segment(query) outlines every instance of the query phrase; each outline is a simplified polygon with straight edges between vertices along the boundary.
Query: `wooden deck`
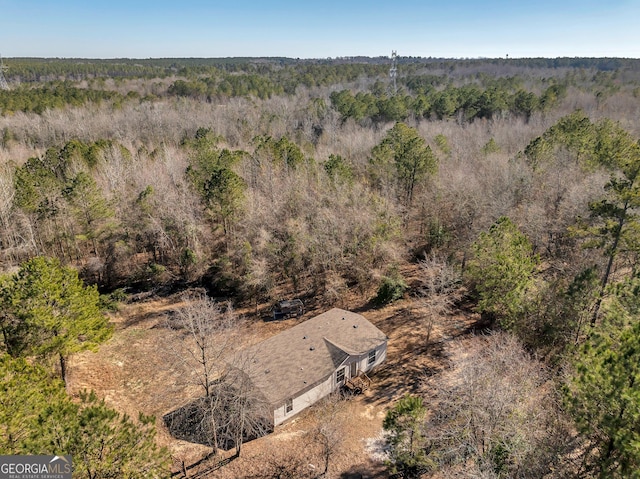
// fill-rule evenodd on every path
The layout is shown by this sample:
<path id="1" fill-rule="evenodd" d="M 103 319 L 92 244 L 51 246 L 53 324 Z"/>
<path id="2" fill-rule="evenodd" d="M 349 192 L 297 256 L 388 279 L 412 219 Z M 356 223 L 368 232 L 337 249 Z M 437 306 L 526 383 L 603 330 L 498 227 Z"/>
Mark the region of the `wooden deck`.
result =
<path id="1" fill-rule="evenodd" d="M 344 384 L 344 388 L 353 394 L 360 394 L 369 388 L 371 384 L 371 380 L 366 373 L 362 372 L 358 376 L 351 378 L 346 379 Z"/>

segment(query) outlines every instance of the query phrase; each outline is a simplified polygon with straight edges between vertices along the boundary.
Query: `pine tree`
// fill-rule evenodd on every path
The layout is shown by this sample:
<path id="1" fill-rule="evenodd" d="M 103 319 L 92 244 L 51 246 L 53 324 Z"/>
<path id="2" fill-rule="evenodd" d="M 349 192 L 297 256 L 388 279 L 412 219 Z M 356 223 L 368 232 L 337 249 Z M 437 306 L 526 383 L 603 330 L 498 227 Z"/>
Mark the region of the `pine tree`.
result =
<path id="1" fill-rule="evenodd" d="M 407 394 L 400 399 L 392 409 L 388 411 L 383 422 L 383 429 L 388 432 L 388 442 L 390 449 L 391 464 L 393 472 L 401 472 L 404 477 L 419 477 L 427 466 L 426 455 L 424 450 L 425 442 L 422 432 L 424 417 L 426 413 L 426 408 L 421 397 L 413 396 Z"/>
<path id="2" fill-rule="evenodd" d="M 0 454 L 68 454 L 73 456 L 74 477 L 109 478 L 154 478 L 169 477 L 167 450 L 155 444 L 155 417 L 142 415 L 135 421 L 109 408 L 92 393 L 82 393 L 80 403 L 74 402 L 66 395 L 62 381 L 51 378 L 44 368 L 28 364 L 23 358 L 13 358 L 7 354 L 0 356 Z"/>
<path id="3" fill-rule="evenodd" d="M 0 304 L 3 308 L 8 319 L 3 322 L 15 325 L 6 332 L 5 341 L 8 350 L 14 355 L 34 355 L 41 358 L 57 357 L 59 361 L 61 378 L 66 381 L 67 359 L 71 354 L 88 349 L 92 350 L 110 337 L 112 331 L 100 308 L 100 298 L 96 288 L 85 286 L 74 269 L 62 266 L 58 260 L 41 257 L 36 257 L 23 264 L 17 274 L 4 282 L 0 295 Z"/>
<path id="4" fill-rule="evenodd" d="M 91 176 L 84 172 L 80 172 L 69 181 L 63 192 L 65 198 L 69 203 L 74 217 L 80 228 L 79 234 L 76 234 L 76 239 L 91 241 L 92 251 L 94 255 L 99 256 L 98 245 L 98 240 L 105 230 L 109 219 L 113 218 L 114 214 L 108 203 L 104 198 L 98 188 L 95 181 Z"/>
<path id="5" fill-rule="evenodd" d="M 640 206 L 640 146 L 631 139 L 629 134 L 619 129 L 615 129 L 598 142 L 599 154 L 616 167 L 609 181 L 605 186 L 606 196 L 600 200 L 590 203 L 589 208 L 591 213 L 590 224 L 575 228 L 577 235 L 588 237 L 585 247 L 601 249 L 608 260 L 601 280 L 600 292 L 595 306 L 591 321 L 592 327 L 596 323 L 602 301 L 618 256 L 625 253 L 640 253 L 640 238 L 638 234 L 640 227 L 637 210 Z M 637 264 L 632 262 L 632 271 L 636 270 Z"/>
<path id="6" fill-rule="evenodd" d="M 490 315 L 499 320 L 501 325 L 506 328 L 514 327 L 525 311 L 527 303 L 527 298 L 534 285 L 534 276 L 539 260 L 533 252 L 533 247 L 528 239 L 508 217 L 501 217 L 491 227 L 488 232 L 483 232 L 473 245 L 473 257 L 469 264 L 467 274 L 479 296 L 478 307 L 479 311 Z"/>
<path id="7" fill-rule="evenodd" d="M 388 131 L 383 141 L 372 149 L 371 165 L 383 171 L 393 168 L 399 184 L 398 196 L 409 206 L 412 202 L 415 186 L 427 176 L 435 173 L 437 169 L 437 159 L 430 148 L 419 134 L 417 130 L 400 122 Z M 391 173 L 387 171 L 387 177 L 394 177 Z M 378 170 L 374 174 L 379 175 Z"/>
<path id="8" fill-rule="evenodd" d="M 155 442 L 155 417 L 139 414 L 138 421 L 132 421 L 129 417 L 109 408 L 92 393 L 81 395 L 81 402 L 77 416 L 76 428 L 68 439 L 67 450 L 71 451 L 76 462 L 75 471 L 80 475 L 87 477 L 120 477 L 134 479 L 169 477 L 169 472 L 167 467 L 168 455 L 166 450 L 157 446 Z"/>
<path id="9" fill-rule="evenodd" d="M 13 358 L 7 354 L 2 354 L 0 358 L 0 454 L 25 454 L 29 452 L 38 436 L 42 436 L 44 432 L 40 430 L 44 424 L 40 416 L 41 412 L 48 408 L 54 408 L 67 399 L 62 382 L 51 379 L 44 368 L 29 365 L 25 358 Z"/>
<path id="10" fill-rule="evenodd" d="M 640 375 L 640 329 L 638 296 L 640 292 L 640 281 L 636 279 L 617 287 L 615 297 L 603 312 L 604 320 L 578 352 L 575 364 L 576 372 L 565 388 L 566 401 L 579 429 L 592 443 L 593 447 L 586 449 L 591 466 L 598 470 L 601 477 L 634 477 L 640 469 Z"/>

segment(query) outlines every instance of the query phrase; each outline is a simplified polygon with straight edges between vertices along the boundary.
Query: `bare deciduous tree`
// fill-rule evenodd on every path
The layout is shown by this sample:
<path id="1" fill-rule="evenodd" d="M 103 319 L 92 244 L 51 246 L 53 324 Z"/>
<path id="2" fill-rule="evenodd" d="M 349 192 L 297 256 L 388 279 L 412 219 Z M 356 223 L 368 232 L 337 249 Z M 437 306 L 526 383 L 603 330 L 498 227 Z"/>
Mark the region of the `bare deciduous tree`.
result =
<path id="1" fill-rule="evenodd" d="M 216 452 L 218 448 L 235 447 L 236 455 L 240 455 L 244 441 L 263 435 L 270 427 L 265 399 L 254 386 L 246 372 L 256 360 L 237 350 L 242 343 L 240 335 L 241 325 L 237 315 L 229 303 L 224 309 L 201 292 L 182 297 L 184 306 L 176 310 L 168 322 L 169 327 L 182 333 L 181 341 L 174 349 L 175 357 L 187 377 L 193 377 L 195 382 L 201 389 L 204 395 L 169 416 L 173 424 L 171 428 L 184 437 L 210 445 Z"/>
<path id="2" fill-rule="evenodd" d="M 197 293 L 190 295 L 182 296 L 184 306 L 176 310 L 168 322 L 169 327 L 182 333 L 183 337 L 179 345 L 175 349 L 175 357 L 183 366 L 186 371 L 193 373 L 205 396 L 210 397 L 213 391 L 213 384 L 227 373 L 228 367 L 225 358 L 231 355 L 238 344 L 239 319 L 229 303 L 224 311 L 218 304 L 203 293 Z"/>
<path id="3" fill-rule="evenodd" d="M 308 433 L 313 442 L 320 446 L 320 452 L 323 465 L 323 469 L 320 473 L 320 477 L 325 477 L 328 472 L 331 460 L 339 450 L 344 442 L 344 402 L 337 393 L 326 398 L 314 407 L 314 417 L 315 423 Z"/>
<path id="4" fill-rule="evenodd" d="M 288 451 L 288 448 L 272 448 L 263 454 L 266 458 L 262 463 L 259 472 L 251 475 L 245 475 L 246 479 L 314 479 L 316 476 L 315 470 L 311 468 L 307 459 L 297 454 Z"/>
<path id="5" fill-rule="evenodd" d="M 504 477 L 538 478 L 549 472 L 565 449 L 569 434 L 559 409 L 552 384 L 541 363 L 531 359 L 514 337 L 506 334 L 496 334 L 480 339 L 480 344 L 461 346 L 453 354 L 452 369 L 440 384 L 433 402 L 437 404 L 426 426 L 429 456 L 446 478 L 463 469 L 468 476 L 493 478 Z"/>
<path id="6" fill-rule="evenodd" d="M 187 378 L 194 378 L 195 382 L 202 390 L 205 396 L 186 406 L 185 415 L 177 415 L 184 424 L 177 427 L 178 434 L 185 436 L 212 436 L 207 442 L 216 452 L 220 443 L 218 435 L 221 428 L 219 412 L 229 391 L 222 386 L 229 367 L 224 358 L 232 354 L 237 343 L 238 319 L 230 304 L 224 312 L 221 307 L 203 293 L 182 296 L 184 306 L 176 310 L 167 322 L 168 327 L 182 333 L 182 339 L 171 349 L 177 362 Z M 203 434 L 197 434 L 184 428 L 201 430 Z"/>
<path id="7" fill-rule="evenodd" d="M 223 408 L 221 416 L 224 423 L 222 429 L 223 439 L 228 444 L 233 444 L 236 456 L 240 456 L 244 442 L 264 435 L 272 429 L 272 423 L 273 411 L 262 394 L 255 386 L 251 378 L 253 369 L 260 366 L 258 352 L 247 353 L 246 351 L 241 351 L 229 360 L 230 369 L 217 386 L 231 392 Z"/>
<path id="8" fill-rule="evenodd" d="M 438 321 L 450 314 L 454 309 L 455 303 L 462 297 L 461 278 L 458 270 L 444 259 L 432 254 L 426 256 L 424 260 L 420 260 L 420 285 L 416 302 L 419 307 L 424 309 L 425 313 L 426 341 L 429 342 L 433 326 Z"/>

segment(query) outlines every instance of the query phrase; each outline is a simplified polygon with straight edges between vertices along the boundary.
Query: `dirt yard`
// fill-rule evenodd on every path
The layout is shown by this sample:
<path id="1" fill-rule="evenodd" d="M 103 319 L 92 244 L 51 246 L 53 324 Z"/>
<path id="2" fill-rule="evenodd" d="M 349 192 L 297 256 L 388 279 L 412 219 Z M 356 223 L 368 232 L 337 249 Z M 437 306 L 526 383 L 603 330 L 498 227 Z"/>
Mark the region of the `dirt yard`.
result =
<path id="1" fill-rule="evenodd" d="M 364 302 L 352 304 L 348 309 L 359 312 L 389 336 L 387 362 L 371 375 L 372 387 L 363 394 L 341 402 L 340 426 L 343 433 L 339 448 L 331 458 L 328 478 L 372 478 L 385 477 L 382 423 L 386 410 L 405 393 L 425 393 L 426 378 L 436 376 L 447 364 L 448 344 L 458 336 L 464 335 L 478 319 L 474 315 L 462 313 L 444 318 L 435 324 L 429 332 L 420 312 L 409 298 L 377 310 Z M 181 373 L 171 346 L 176 333 L 166 327 L 166 313 L 180 306 L 178 298 L 164 298 L 151 298 L 142 302 L 126 304 L 111 318 L 117 330 L 112 339 L 95 353 L 87 352 L 74 356 L 70 365 L 69 390 L 73 395 L 84 389 L 92 389 L 112 407 L 133 417 L 140 412 L 160 417 L 202 394 L 190 378 Z M 235 460 L 223 461 L 233 453 L 203 460 L 211 450 L 203 446 L 173 439 L 158 419 L 159 442 L 168 447 L 174 460 L 174 468 L 177 473 L 183 464 L 188 467 L 188 477 L 228 478 L 259 477 L 283 463 L 297 464 L 299 470 L 320 471 L 324 468 L 316 446 L 308 433 L 316 422 L 314 406 L 276 429 L 273 434 L 244 444 L 241 456 Z M 244 334 L 247 344 L 257 342 L 324 311 L 327 307 L 305 312 L 303 317 L 277 321 L 265 321 L 252 310 L 238 311 L 244 315 Z"/>

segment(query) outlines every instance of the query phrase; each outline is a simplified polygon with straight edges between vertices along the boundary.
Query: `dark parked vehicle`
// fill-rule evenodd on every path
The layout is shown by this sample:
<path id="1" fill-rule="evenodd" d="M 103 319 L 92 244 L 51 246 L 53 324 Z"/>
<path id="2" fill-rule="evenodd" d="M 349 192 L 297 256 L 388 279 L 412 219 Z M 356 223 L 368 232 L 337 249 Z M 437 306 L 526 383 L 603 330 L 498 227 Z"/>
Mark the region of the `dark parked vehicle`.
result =
<path id="1" fill-rule="evenodd" d="M 303 302 L 299 299 L 292 300 L 285 300 L 279 301 L 272 307 L 273 313 L 273 319 L 275 320 L 292 317 L 296 317 L 302 315 L 304 312 L 304 306 Z"/>

